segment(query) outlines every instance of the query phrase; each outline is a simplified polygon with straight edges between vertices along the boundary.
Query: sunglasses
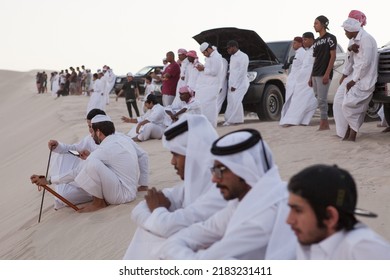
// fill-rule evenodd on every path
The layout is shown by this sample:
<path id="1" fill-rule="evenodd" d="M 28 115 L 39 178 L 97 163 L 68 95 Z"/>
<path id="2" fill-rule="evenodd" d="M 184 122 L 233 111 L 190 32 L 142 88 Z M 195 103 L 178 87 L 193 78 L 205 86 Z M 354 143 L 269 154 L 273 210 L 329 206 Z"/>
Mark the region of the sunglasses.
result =
<path id="1" fill-rule="evenodd" d="M 218 179 L 222 179 L 223 173 L 226 170 L 230 170 L 225 166 L 214 166 L 210 168 L 210 170 L 213 176 L 217 177 Z"/>

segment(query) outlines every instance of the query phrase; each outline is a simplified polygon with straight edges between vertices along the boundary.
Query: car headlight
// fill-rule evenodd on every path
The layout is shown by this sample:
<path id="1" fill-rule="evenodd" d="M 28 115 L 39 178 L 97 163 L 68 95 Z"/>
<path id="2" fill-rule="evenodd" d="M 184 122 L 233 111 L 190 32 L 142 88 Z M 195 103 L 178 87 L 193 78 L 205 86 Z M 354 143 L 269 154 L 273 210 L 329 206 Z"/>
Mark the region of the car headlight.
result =
<path id="1" fill-rule="evenodd" d="M 253 71 L 251 71 L 247 73 L 247 76 L 249 80 L 249 82 L 251 82 L 255 80 L 257 76 L 257 72 Z"/>

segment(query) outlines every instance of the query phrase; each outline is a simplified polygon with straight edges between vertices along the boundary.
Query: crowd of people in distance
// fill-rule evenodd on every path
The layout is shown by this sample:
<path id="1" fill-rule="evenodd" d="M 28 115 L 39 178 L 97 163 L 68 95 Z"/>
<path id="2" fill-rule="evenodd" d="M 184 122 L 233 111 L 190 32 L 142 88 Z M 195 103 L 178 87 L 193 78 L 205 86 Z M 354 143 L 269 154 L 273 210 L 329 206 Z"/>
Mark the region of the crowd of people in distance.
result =
<path id="1" fill-rule="evenodd" d="M 177 62 L 173 51 L 166 52 L 166 64 L 162 72 L 146 77 L 143 109 L 138 110 L 139 87 L 131 72 L 127 73 L 127 81 L 116 97 L 124 95 L 129 117 L 123 116 L 121 121 L 134 124 L 128 135 L 116 132 L 114 123 L 104 110 L 114 74 L 108 66 L 104 66 L 102 72 L 93 74 L 88 88 L 82 73 L 78 87 L 78 74 L 70 74 L 69 87 L 70 94 L 80 94 L 84 90 L 90 94 L 86 117 L 89 133 L 79 143 L 67 144 L 49 139 L 48 146 L 54 154 L 48 176 L 33 174 L 29 180 L 39 186 L 54 185 L 57 193 L 80 208 L 77 212 L 90 212 L 100 210 L 108 206 L 128 203 L 134 200 L 138 191 L 145 191 L 145 198 L 131 211 L 131 219 L 137 227 L 123 259 L 237 259 L 244 260 L 379 259 L 390 260 L 390 243 L 359 220 L 358 216 L 374 217 L 375 213 L 357 208 L 359 191 L 350 172 L 336 165 L 314 164 L 299 171 L 287 181 L 282 180 L 271 149 L 256 129 L 241 128 L 220 136 L 216 130 L 218 113 L 223 100 L 228 100 L 223 126 L 241 124 L 245 121 L 242 100 L 249 86 L 249 81 L 246 73 L 249 61 L 248 56 L 240 50 L 237 40 L 229 40 L 226 47 L 231 56 L 229 64 L 218 52 L 217 48 L 204 41 L 200 46 L 200 51 L 205 57 L 205 64 L 199 63 L 196 51 L 179 49 Z M 329 130 L 327 96 L 336 54 L 337 38 L 328 32 L 329 19 L 322 15 L 314 20 L 314 29 L 320 36 L 316 39 L 311 31 L 294 38 L 293 45 L 296 52 L 286 86 L 286 99 L 280 123 L 283 127 L 309 124 L 315 110 L 320 109 L 319 131 Z M 347 60 L 333 106 L 337 135 L 346 141 L 355 141 L 375 85 L 377 48 L 375 39 L 363 29 L 366 21 L 363 12 L 352 10 L 342 25 L 349 42 Z M 150 139 L 161 139 L 162 144 L 171 154 L 170 162 L 181 181 L 177 185 L 163 189 L 149 188 L 149 155 L 138 143 Z M 68 205 L 56 197 L 54 208 L 59 209 Z M 161 105 L 155 92 L 157 86 L 162 96 Z"/>

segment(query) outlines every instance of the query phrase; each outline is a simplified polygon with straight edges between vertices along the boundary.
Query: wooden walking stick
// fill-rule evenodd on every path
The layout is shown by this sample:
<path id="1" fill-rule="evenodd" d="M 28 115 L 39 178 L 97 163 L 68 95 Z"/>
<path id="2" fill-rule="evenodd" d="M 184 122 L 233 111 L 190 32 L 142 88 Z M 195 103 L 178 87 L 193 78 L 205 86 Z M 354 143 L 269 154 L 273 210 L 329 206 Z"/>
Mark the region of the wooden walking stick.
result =
<path id="1" fill-rule="evenodd" d="M 42 211 L 44 199 L 45 192 L 46 188 L 44 188 L 42 195 L 40 210 L 39 215 L 38 223 L 40 223 Z M 47 167 L 46 174 L 45 178 L 47 179 L 49 167 L 52 153 L 52 148 L 50 148 L 49 157 Z"/>
<path id="2" fill-rule="evenodd" d="M 40 186 L 44 188 L 44 192 L 46 190 L 55 196 L 67 205 L 72 208 L 76 211 L 80 210 L 77 206 L 73 204 L 62 196 L 49 187 L 50 186 L 44 185 L 42 185 Z"/>

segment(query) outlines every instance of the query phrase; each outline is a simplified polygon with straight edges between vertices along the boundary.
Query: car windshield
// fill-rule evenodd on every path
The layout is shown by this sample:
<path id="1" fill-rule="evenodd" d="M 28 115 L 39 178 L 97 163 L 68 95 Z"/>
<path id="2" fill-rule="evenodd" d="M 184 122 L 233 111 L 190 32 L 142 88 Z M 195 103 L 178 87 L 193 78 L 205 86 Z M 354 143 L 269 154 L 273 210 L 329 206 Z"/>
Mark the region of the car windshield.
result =
<path id="1" fill-rule="evenodd" d="M 138 71 L 135 75 L 138 76 L 143 76 L 147 74 L 153 67 L 149 66 L 147 66 Z"/>

